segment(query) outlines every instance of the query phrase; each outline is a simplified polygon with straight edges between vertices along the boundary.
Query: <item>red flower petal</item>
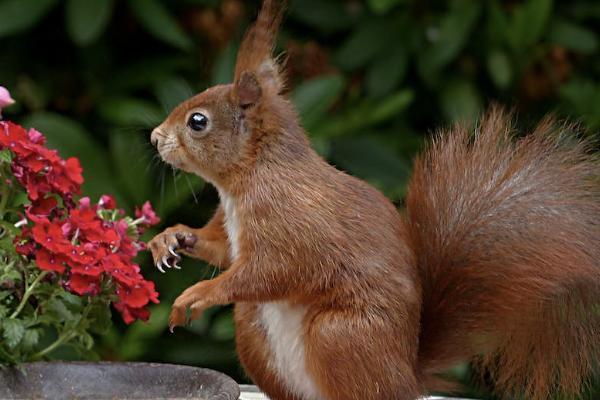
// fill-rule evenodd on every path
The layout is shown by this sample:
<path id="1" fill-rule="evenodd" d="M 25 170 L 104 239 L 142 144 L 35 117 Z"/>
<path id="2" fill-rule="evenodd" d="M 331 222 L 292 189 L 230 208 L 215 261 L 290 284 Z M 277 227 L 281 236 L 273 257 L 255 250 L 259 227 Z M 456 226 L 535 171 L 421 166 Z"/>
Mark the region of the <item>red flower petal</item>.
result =
<path id="1" fill-rule="evenodd" d="M 52 254 L 45 249 L 39 249 L 36 254 L 36 263 L 41 270 L 50 271 L 54 271 L 59 273 L 63 273 L 66 269 L 63 263 L 64 260 L 59 256 Z"/>
<path id="2" fill-rule="evenodd" d="M 97 295 L 100 291 L 100 282 L 98 278 L 93 276 L 79 274 L 77 273 L 72 273 L 70 278 L 67 283 L 69 288 L 76 293 L 80 295 Z"/>

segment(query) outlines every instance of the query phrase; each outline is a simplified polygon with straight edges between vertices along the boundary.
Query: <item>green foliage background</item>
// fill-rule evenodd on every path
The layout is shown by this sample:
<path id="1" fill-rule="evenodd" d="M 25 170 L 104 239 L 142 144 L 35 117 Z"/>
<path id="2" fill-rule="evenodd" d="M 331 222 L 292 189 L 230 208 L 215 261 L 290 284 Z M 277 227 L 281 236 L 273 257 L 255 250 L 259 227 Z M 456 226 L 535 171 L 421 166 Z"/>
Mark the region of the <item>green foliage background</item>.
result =
<path id="1" fill-rule="evenodd" d="M 400 205 L 410 171 L 412 158 L 432 129 L 461 120 L 472 121 L 491 101 L 517 108 L 521 125 L 528 126 L 548 111 L 579 122 L 592 136 L 600 127 L 600 72 L 599 41 L 600 3 L 594 0 L 452 1 L 386 0 L 292 0 L 278 49 L 286 54 L 290 93 L 317 150 L 339 167 L 372 182 Z M 215 190 L 194 177 L 176 174 L 156 160 L 148 139 L 151 128 L 159 123 L 177 103 L 209 86 L 231 80 L 235 52 L 244 29 L 256 13 L 258 2 L 235 0 L 0 0 L 0 83 L 10 89 L 18 104 L 4 111 L 6 117 L 40 129 L 63 156 L 79 156 L 85 169 L 85 192 L 95 198 L 104 193 L 112 193 L 128 210 L 150 198 L 163 218 L 163 228 L 178 222 L 200 227 L 207 221 L 218 200 Z M 216 272 L 199 262 L 187 261 L 182 271 L 157 274 L 147 256 L 141 261 L 149 278 L 155 280 L 162 297 L 149 324 L 118 325 L 99 340 L 98 350 L 104 359 L 161 361 L 199 365 L 219 369 L 243 380 L 235 355 L 230 307 L 214 309 L 188 329 L 169 334 L 165 325 L 170 302 L 187 286 Z M 454 371 L 467 382 L 467 368 Z"/>

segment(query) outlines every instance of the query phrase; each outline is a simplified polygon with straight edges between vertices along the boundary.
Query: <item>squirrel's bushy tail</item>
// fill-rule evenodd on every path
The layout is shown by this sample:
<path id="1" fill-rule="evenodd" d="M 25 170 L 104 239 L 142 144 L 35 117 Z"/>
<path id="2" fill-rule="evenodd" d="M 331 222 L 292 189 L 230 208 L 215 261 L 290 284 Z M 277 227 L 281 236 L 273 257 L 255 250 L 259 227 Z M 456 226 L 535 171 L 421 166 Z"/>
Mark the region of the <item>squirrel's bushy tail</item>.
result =
<path id="1" fill-rule="evenodd" d="M 509 115 L 493 108 L 473 132 L 458 126 L 437 136 L 428 150 L 417 160 L 408 193 L 406 221 L 412 248 L 418 263 L 423 292 L 422 329 L 420 340 L 419 362 L 425 386 L 435 386 L 436 375 L 459 361 L 475 361 L 500 395 L 507 397 L 520 394 L 529 399 L 546 399 L 551 393 L 558 392 L 574 395 L 579 392 L 598 361 L 600 346 L 600 163 L 590 152 L 589 145 L 563 133 L 570 129 L 547 118 L 528 136 L 515 141 Z"/>

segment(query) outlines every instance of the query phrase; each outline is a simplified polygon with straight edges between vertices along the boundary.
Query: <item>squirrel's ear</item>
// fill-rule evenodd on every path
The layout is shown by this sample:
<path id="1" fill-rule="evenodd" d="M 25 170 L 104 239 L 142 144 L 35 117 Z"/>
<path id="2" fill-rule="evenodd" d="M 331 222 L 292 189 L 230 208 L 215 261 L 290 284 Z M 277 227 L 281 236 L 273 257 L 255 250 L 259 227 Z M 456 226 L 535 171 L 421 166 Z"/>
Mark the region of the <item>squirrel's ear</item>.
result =
<path id="1" fill-rule="evenodd" d="M 234 88 L 236 97 L 238 102 L 241 107 L 247 107 L 256 104 L 260 99 L 262 95 L 262 90 L 258 81 L 256 77 L 251 72 L 243 71 L 240 76 L 236 82 Z"/>
<path id="2" fill-rule="evenodd" d="M 264 96 L 268 93 L 275 94 L 279 94 L 283 89 L 283 80 L 279 71 L 277 63 L 273 58 L 272 54 L 275 43 L 279 25 L 282 19 L 285 1 L 277 0 L 264 0 L 256 21 L 246 34 L 243 40 L 238 53 L 235 70 L 235 79 L 236 85 L 242 81 L 242 74 L 251 72 L 262 90 Z"/>

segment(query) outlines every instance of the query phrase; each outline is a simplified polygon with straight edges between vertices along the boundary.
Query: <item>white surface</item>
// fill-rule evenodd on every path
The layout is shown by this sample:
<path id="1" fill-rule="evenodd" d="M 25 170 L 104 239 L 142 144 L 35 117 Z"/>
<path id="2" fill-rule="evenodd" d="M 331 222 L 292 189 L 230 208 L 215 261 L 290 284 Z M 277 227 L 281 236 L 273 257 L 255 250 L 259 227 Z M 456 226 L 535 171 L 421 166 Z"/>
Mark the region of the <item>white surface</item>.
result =
<path id="1" fill-rule="evenodd" d="M 267 396 L 259 392 L 255 386 L 247 385 L 240 385 L 241 391 L 241 395 L 240 400 L 269 400 Z M 434 396 L 430 397 L 423 398 L 420 400 L 467 400 L 469 399 L 464 399 L 444 397 Z"/>

